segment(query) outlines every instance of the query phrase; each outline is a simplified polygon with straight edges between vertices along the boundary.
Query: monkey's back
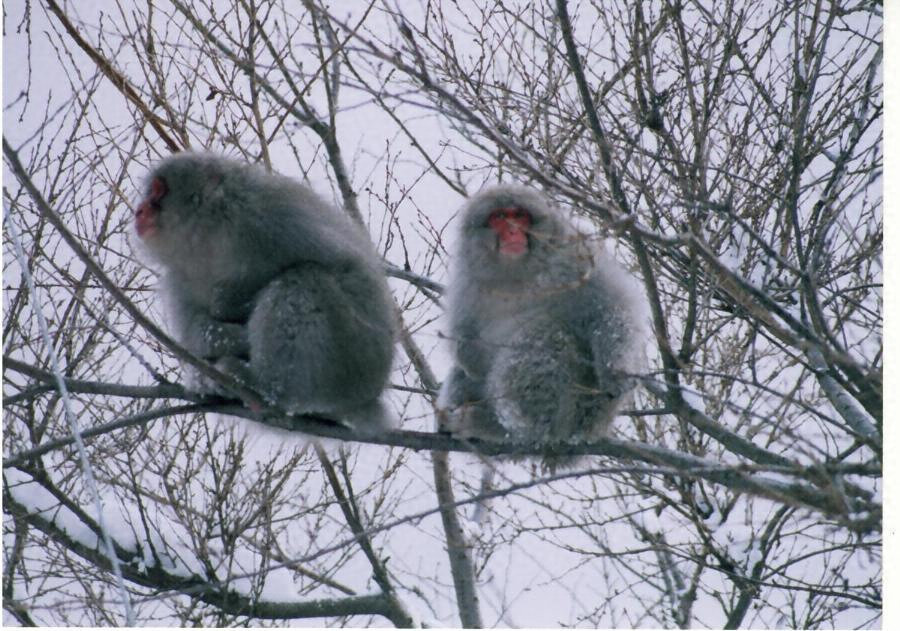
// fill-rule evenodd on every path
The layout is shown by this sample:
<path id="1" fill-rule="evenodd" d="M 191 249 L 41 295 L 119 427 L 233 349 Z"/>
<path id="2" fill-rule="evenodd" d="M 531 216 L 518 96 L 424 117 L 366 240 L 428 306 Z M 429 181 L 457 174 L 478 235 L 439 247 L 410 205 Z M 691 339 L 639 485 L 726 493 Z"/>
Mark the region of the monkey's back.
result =
<path id="1" fill-rule="evenodd" d="M 393 304 L 379 258 L 367 234 L 344 213 L 299 182 L 247 164 L 214 155 L 187 153 L 167 158 L 151 173 L 149 189 L 157 191 L 147 208 L 153 230 L 145 230 L 144 243 L 166 269 L 164 283 L 177 336 L 193 352 L 251 384 L 286 410 L 341 415 L 365 422 L 383 415 L 377 399 L 388 379 L 393 353 Z M 223 347 L 238 349 L 226 356 L 214 350 Z M 217 332 L 229 330 L 230 340 L 217 339 Z"/>

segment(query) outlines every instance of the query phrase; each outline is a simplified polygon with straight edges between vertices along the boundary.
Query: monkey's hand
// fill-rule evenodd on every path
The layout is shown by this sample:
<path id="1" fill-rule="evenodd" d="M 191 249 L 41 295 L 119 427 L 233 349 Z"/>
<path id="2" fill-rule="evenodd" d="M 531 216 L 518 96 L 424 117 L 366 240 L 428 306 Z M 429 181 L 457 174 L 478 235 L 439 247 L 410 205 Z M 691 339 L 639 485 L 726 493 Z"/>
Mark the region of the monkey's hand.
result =
<path id="1" fill-rule="evenodd" d="M 438 431 L 456 433 L 462 430 L 466 423 L 462 421 L 465 414 L 463 408 L 467 402 L 476 398 L 475 383 L 469 378 L 461 367 L 455 366 L 442 385 L 437 402 L 438 412 Z"/>

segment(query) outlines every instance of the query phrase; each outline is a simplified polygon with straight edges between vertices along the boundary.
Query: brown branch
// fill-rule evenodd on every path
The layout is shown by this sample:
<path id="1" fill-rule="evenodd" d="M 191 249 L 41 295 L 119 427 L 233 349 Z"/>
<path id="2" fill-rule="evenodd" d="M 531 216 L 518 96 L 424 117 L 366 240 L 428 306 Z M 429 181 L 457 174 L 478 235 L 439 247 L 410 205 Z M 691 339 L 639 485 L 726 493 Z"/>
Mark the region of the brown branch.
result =
<path id="1" fill-rule="evenodd" d="M 221 581 L 198 575 L 185 576 L 168 572 L 159 565 L 141 567 L 135 560 L 133 551 L 119 550 L 124 578 L 134 583 L 156 590 L 173 591 L 194 597 L 217 608 L 223 613 L 269 620 L 281 620 L 311 618 L 327 618 L 360 615 L 380 615 L 390 619 L 391 610 L 386 598 L 381 594 L 301 601 L 261 601 L 238 592 L 229 586 L 229 581 L 241 578 L 235 577 Z M 58 543 L 94 565 L 109 570 L 109 560 L 104 553 L 82 543 L 51 519 L 44 518 L 48 513 L 33 513 L 15 500 L 7 485 L 4 489 L 4 505 L 18 520 L 23 520 L 44 533 Z"/>
<path id="2" fill-rule="evenodd" d="M 375 581 L 380 588 L 384 599 L 390 604 L 390 614 L 386 616 L 399 628 L 408 628 L 414 626 L 414 621 L 397 597 L 383 561 L 379 558 L 374 549 L 371 539 L 361 521 L 353 499 L 344 493 L 334 467 L 325 451 L 320 445 L 315 444 L 316 453 L 331 488 L 334 493 L 345 519 L 372 568 Z"/>
<path id="3" fill-rule="evenodd" d="M 312 416 L 271 415 L 265 419 L 265 424 L 315 436 L 362 443 L 431 451 L 444 457 L 451 451 L 503 457 L 544 456 L 550 453 L 575 456 L 584 455 L 604 456 L 670 467 L 679 475 L 720 484 L 733 490 L 768 498 L 784 504 L 812 508 L 828 515 L 844 515 L 855 512 L 881 509 L 865 492 L 848 493 L 853 488 L 839 489 L 830 481 L 845 474 L 880 475 L 878 468 L 843 467 L 819 464 L 806 467 L 798 464 L 792 466 L 725 464 L 642 442 L 609 438 L 589 443 L 558 445 L 555 451 L 545 446 L 495 442 L 472 439 L 461 440 L 446 434 L 403 430 L 388 431 L 376 436 L 358 436 L 349 427 L 330 419 Z M 259 416 L 241 405 L 220 401 L 149 412 L 101 426 L 85 432 L 85 438 L 96 436 L 124 427 L 133 426 L 178 410 L 182 413 L 204 412 L 232 415 L 259 422 Z M 4 467 L 21 466 L 29 459 L 72 443 L 72 437 L 60 437 L 52 441 L 4 459 Z M 451 509 L 459 504 L 453 498 L 452 493 L 440 496 L 442 509 Z M 793 477 L 798 481 L 787 481 L 762 474 L 767 473 Z M 466 593 L 467 602 L 478 602 L 474 590 Z M 435 475 L 448 475 L 439 462 Z M 465 564 L 459 555 L 457 569 L 463 571 Z M 464 543 L 454 554 L 468 553 Z M 459 524 L 454 513 L 449 525 Z M 444 478 L 440 481 L 442 493 L 447 490 L 444 486 Z M 803 481 L 827 486 L 818 488 Z"/>
<path id="4" fill-rule="evenodd" d="M 149 109 L 141 97 L 124 76 L 112 67 L 111 63 L 83 38 L 57 3 L 53 0 L 45 0 L 48 8 L 58 19 L 69 35 L 81 49 L 85 52 L 101 71 L 123 95 L 129 101 L 139 109 L 142 114 L 163 140 L 171 151 L 178 152 L 183 149 L 168 133 L 163 127 L 166 123 Z"/>
<path id="5" fill-rule="evenodd" d="M 455 508 L 457 504 L 452 487 L 452 477 L 450 471 L 448 449 L 432 449 L 432 465 L 435 491 L 439 504 L 439 510 L 446 538 L 448 556 L 457 599 L 457 606 L 462 626 L 468 628 L 479 628 L 483 626 L 481 619 L 479 600 L 476 588 L 474 568 L 471 558 L 470 547 L 466 540 Z M 417 371 L 426 389 L 436 393 L 439 389 L 439 383 L 419 348 L 415 343 L 406 327 L 402 326 L 400 332 L 400 342 Z M 456 441 L 470 448 L 472 443 L 466 441 Z M 444 429 L 439 421 L 439 430 Z"/>

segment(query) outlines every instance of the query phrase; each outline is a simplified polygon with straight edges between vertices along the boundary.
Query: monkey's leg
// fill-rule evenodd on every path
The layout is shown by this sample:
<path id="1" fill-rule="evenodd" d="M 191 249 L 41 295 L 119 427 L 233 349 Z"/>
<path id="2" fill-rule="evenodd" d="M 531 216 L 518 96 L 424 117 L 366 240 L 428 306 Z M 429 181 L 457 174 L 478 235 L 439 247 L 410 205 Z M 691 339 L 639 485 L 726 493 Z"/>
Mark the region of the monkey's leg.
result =
<path id="1" fill-rule="evenodd" d="M 579 381 L 591 367 L 579 359 L 573 336 L 558 330 L 524 331 L 518 338 L 504 345 L 498 350 L 494 364 L 488 377 L 488 391 L 500 422 L 515 437 L 524 442 L 546 443 L 564 440 L 571 435 L 576 426 L 575 412 Z"/>
<path id="2" fill-rule="evenodd" d="M 587 424 L 586 418 L 591 412 L 591 400 L 594 392 L 589 385 L 593 368 L 587 350 L 578 345 L 576 337 L 561 329 L 551 330 L 544 327 L 538 332 L 526 331 L 515 341 L 503 347 L 498 353 L 488 381 L 488 389 L 501 424 L 508 430 L 513 439 L 542 449 L 545 453 L 544 466 L 548 469 L 576 464 L 577 458 L 567 455 L 567 445 L 585 439 L 581 429 Z"/>
<path id="3" fill-rule="evenodd" d="M 332 271 L 318 264 L 306 264 L 288 270 L 273 281 L 260 292 L 248 324 L 251 368 L 262 390 L 288 411 L 295 413 L 314 413 L 335 416 L 364 424 L 364 415 L 385 415 L 378 398 L 386 383 L 391 366 L 393 343 L 391 315 L 379 288 L 358 270 Z"/>

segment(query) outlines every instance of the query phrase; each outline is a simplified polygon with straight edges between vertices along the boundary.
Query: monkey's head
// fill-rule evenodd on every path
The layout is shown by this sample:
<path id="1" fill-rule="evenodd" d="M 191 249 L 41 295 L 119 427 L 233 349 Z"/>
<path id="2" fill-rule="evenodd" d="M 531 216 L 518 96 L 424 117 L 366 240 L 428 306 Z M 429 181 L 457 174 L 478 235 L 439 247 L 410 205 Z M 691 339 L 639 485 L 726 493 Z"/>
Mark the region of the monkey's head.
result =
<path id="1" fill-rule="evenodd" d="M 459 261 L 474 275 L 484 277 L 502 275 L 505 280 L 513 280 L 518 277 L 534 279 L 545 270 L 548 263 L 553 262 L 553 269 L 560 271 L 560 262 L 572 261 L 580 247 L 581 237 L 563 217 L 560 210 L 554 207 L 539 193 L 529 188 L 512 185 L 502 185 L 481 192 L 470 199 L 463 213 L 462 237 Z"/>
<path id="2" fill-rule="evenodd" d="M 214 155 L 193 153 L 180 153 L 165 159 L 154 168 L 147 178 L 144 197 L 135 210 L 135 231 L 155 259 L 171 264 L 178 261 L 190 262 L 192 256 L 207 255 L 228 245 L 234 241 L 223 235 L 234 232 L 232 225 L 236 220 L 246 195 L 248 179 L 253 177 L 254 170 L 248 166 Z"/>

